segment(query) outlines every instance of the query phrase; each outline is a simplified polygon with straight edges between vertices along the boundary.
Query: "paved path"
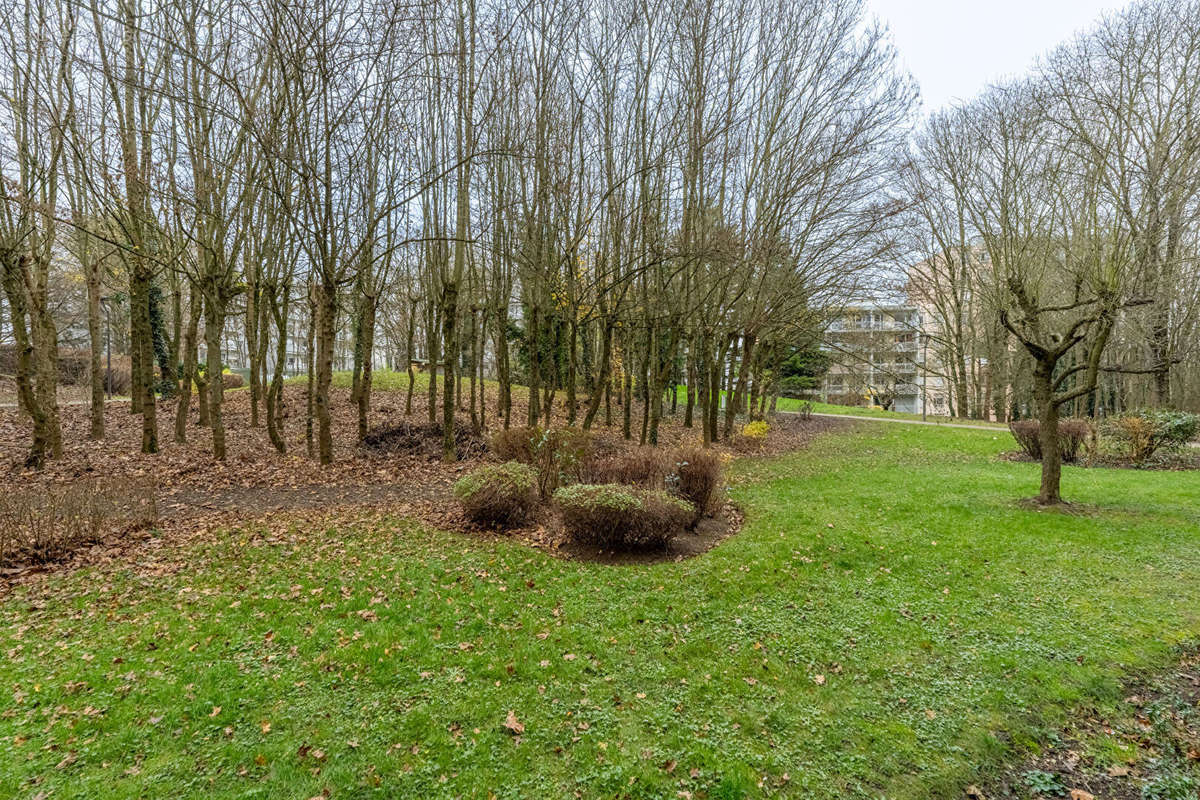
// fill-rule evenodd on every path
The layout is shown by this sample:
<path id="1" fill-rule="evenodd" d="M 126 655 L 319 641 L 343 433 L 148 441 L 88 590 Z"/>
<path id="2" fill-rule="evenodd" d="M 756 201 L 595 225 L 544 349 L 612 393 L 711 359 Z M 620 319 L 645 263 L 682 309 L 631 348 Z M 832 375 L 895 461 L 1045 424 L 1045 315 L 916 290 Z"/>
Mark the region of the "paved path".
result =
<path id="1" fill-rule="evenodd" d="M 969 429 L 996 432 L 1002 432 L 1007 429 L 998 425 L 990 425 L 933 421 L 913 420 L 901 418 L 861 415 L 835 414 L 813 412 L 812 416 L 826 417 L 836 419 L 847 419 L 874 422 L 883 422 L 940 427 Z M 795 414 L 800 412 L 782 411 L 776 413 Z"/>
<path id="2" fill-rule="evenodd" d="M 933 421 L 911 420 L 902 418 L 884 417 L 861 415 L 849 415 L 814 412 L 811 415 L 839 419 L 849 419 L 865 421 L 909 424 L 953 428 L 957 428 L 1001 432 L 1008 430 L 1000 425 L 989 425 Z M 1193 441 L 1188 443 L 1189 447 L 1200 448 L 1200 441 Z M 800 412 L 782 411 L 776 413 L 795 414 Z"/>

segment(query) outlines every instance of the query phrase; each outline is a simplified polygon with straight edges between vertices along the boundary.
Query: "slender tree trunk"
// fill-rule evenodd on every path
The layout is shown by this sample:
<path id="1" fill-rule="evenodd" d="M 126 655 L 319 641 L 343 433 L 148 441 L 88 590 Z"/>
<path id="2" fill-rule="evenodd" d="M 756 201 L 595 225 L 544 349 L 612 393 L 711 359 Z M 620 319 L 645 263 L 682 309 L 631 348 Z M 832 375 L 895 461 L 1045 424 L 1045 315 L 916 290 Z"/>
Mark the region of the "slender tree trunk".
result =
<path id="1" fill-rule="evenodd" d="M 317 417 L 317 451 L 320 464 L 329 464 L 333 462 L 332 441 L 331 394 L 333 359 L 336 332 L 337 288 L 333 282 L 325 282 L 319 287 L 317 323 L 315 408 Z"/>
<path id="2" fill-rule="evenodd" d="M 274 369 L 269 389 L 266 394 L 266 412 L 268 437 L 279 454 L 286 453 L 286 444 L 283 435 L 283 395 L 284 381 L 283 374 L 286 367 L 287 349 L 287 325 L 290 287 L 284 287 L 281 300 L 278 294 L 271 295 L 272 313 L 277 329 L 277 337 Z"/>
<path id="3" fill-rule="evenodd" d="M 193 286 L 189 292 L 189 306 L 188 321 L 183 336 L 183 374 L 176 408 L 175 425 L 175 442 L 186 443 L 186 429 L 193 384 L 197 369 L 197 347 L 198 327 L 202 304 L 200 292 Z"/>
<path id="4" fill-rule="evenodd" d="M 417 300 L 410 299 L 410 311 L 406 329 L 406 368 L 408 379 L 405 406 L 405 417 L 412 415 L 412 405 L 415 382 L 415 370 L 413 365 L 414 357 Z"/>
<path id="5" fill-rule="evenodd" d="M 310 286 L 308 293 L 309 318 L 306 339 L 306 429 L 305 433 L 306 445 L 306 454 L 311 460 L 316 454 L 314 427 L 314 423 L 316 411 L 316 341 L 319 310 L 316 288 Z"/>
<path id="6" fill-rule="evenodd" d="M 442 411 L 443 443 L 443 460 L 449 464 L 457 459 L 454 424 L 455 410 L 455 396 L 458 352 L 459 348 L 457 325 L 458 307 L 458 287 L 455 281 L 447 281 L 443 288 L 442 307 L 442 336 L 445 355 L 443 366 Z"/>
<path id="7" fill-rule="evenodd" d="M 142 258 L 137 257 L 131 272 L 131 356 L 136 356 L 136 367 L 133 371 L 133 393 L 141 398 L 139 406 L 143 419 L 141 448 L 143 453 L 154 453 L 158 452 L 156 416 L 156 400 L 153 373 L 154 362 L 149 302 L 152 274 Z"/>
<path id="8" fill-rule="evenodd" d="M 583 430 L 591 429 L 603 398 L 610 398 L 608 390 L 611 372 L 612 349 L 614 320 L 606 316 L 602 334 L 600 358 L 594 384 L 591 388 L 588 406 L 582 425 Z M 608 424 L 611 424 L 611 407 L 609 405 Z"/>
<path id="9" fill-rule="evenodd" d="M 361 313 L 359 342 L 360 376 L 356 402 L 358 414 L 358 438 L 361 442 L 367 436 L 373 373 L 373 352 L 376 321 L 377 297 L 366 296 L 362 304 Z"/>
<path id="10" fill-rule="evenodd" d="M 225 315 L 224 304 L 220 298 L 206 292 L 204 306 L 206 357 L 208 389 L 209 423 L 211 428 L 214 460 L 223 461 L 226 456 L 225 428 L 223 422 L 223 371 L 221 347 L 221 339 L 224 328 Z"/>
<path id="11" fill-rule="evenodd" d="M 101 320 L 101 264 L 97 258 L 85 264 L 87 291 L 87 320 L 90 350 L 90 387 L 91 393 L 89 438 L 93 440 L 103 439 L 105 434 L 105 375 L 103 362 L 104 332 Z"/>

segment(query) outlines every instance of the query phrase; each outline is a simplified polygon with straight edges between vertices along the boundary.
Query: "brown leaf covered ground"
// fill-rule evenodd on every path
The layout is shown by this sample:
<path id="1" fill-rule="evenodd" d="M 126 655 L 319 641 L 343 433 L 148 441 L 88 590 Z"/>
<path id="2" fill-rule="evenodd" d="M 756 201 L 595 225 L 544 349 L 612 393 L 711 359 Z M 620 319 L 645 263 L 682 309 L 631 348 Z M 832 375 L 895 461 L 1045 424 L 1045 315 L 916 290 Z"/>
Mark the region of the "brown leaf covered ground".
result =
<path id="1" fill-rule="evenodd" d="M 159 454 L 140 454 L 141 417 L 130 414 L 127 402 L 112 402 L 106 409 L 106 438 L 100 442 L 87 440 L 89 408 L 79 403 L 61 406 L 65 454 L 41 471 L 27 470 L 22 463 L 29 440 L 29 424 L 15 408 L 0 408 L 0 490 L 82 482 L 99 477 L 151 483 L 155 488 L 160 520 L 150 531 L 114 533 L 69 557 L 66 566 L 109 560 L 169 558 L 169 551 L 183 542 L 252 520 L 276 527 L 322 522 L 333 525 L 345 514 L 396 514 L 414 517 L 439 528 L 495 535 L 473 528 L 459 512 L 450 492 L 454 481 L 478 461 L 478 457 L 446 465 L 434 456 L 436 446 L 417 453 L 376 453 L 357 445 L 356 414 L 347 389 L 332 390 L 334 463 L 324 466 L 306 455 L 303 386 L 285 387 L 285 455 L 275 452 L 263 426 L 251 427 L 249 391 L 229 391 L 223 410 L 228 454 L 223 463 L 213 460 L 210 431 L 197 425 L 194 397 L 187 443 L 173 442 L 174 400 L 159 405 Z M 844 421 L 819 418 L 803 421 L 784 414 L 774 426 L 766 444 L 748 454 L 765 455 L 797 449 L 825 430 L 848 426 Z M 737 529 L 741 516 L 728 503 L 721 513 L 690 536 L 651 558 L 684 558 L 703 552 Z M 628 559 L 567 544 L 547 513 L 533 523 L 510 533 L 535 546 L 576 558 L 624 561 Z M 374 431 L 405 421 L 403 391 L 375 390 L 369 428 Z M 665 421 L 660 430 L 660 445 L 669 448 L 698 442 L 698 430 L 682 427 L 682 408 L 678 419 Z M 617 407 L 613 428 L 598 425 L 593 435 L 622 445 Z M 426 397 L 417 395 L 409 422 L 419 423 L 427 420 Z M 513 424 L 524 420 L 526 407 L 522 391 L 514 395 Z M 493 397 L 487 421 L 488 431 L 498 428 Z M 748 453 L 721 446 L 730 458 Z M 565 424 L 565 412 L 559 403 L 557 411 Z"/>

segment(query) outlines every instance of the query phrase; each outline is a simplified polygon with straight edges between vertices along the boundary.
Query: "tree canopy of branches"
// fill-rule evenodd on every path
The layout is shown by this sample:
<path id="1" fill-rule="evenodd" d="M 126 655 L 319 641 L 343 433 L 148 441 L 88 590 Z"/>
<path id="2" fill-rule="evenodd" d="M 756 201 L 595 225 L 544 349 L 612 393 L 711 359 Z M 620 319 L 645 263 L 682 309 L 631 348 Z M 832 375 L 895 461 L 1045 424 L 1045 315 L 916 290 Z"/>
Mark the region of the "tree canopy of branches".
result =
<path id="1" fill-rule="evenodd" d="M 587 6 L 565 0 L 397 2 L 310 0 L 7 0 L 0 247 L 10 325 L 18 341 L 20 402 L 35 422 L 31 464 L 53 457 L 59 446 L 54 356 L 57 339 L 45 285 L 51 262 L 70 261 L 85 279 L 93 371 L 100 372 L 101 313 L 117 308 L 128 326 L 133 411 L 141 415 L 145 453 L 159 449 L 159 404 L 174 402 L 174 440 L 187 439 L 195 391 L 216 459 L 226 456 L 222 379 L 232 338 L 248 364 L 253 425 L 265 424 L 276 449 L 287 448 L 280 423 L 283 374 L 301 340 L 308 374 L 308 450 L 325 463 L 334 458 L 330 409 L 333 368 L 348 353 L 361 436 L 365 437 L 379 334 L 411 373 L 406 409 L 412 411 L 413 361 L 429 363 L 428 416 L 441 422 L 450 459 L 467 381 L 471 426 L 488 426 L 484 375 L 499 380 L 498 424 L 510 425 L 514 387 L 525 386 L 529 424 L 547 420 L 561 407 L 569 423 L 590 427 L 618 401 L 625 435 L 652 444 L 677 384 L 687 384 L 685 422 L 700 424 L 706 442 L 729 434 L 736 413 L 754 413 L 778 387 L 779 368 L 799 345 L 808 346 L 826 311 L 859 285 L 887 246 L 893 206 L 878 202 L 911 115 L 916 90 L 898 70 L 884 30 L 866 18 L 862 0 L 704 0 L 651 4 L 609 0 Z M 93 436 L 103 436 L 103 381 L 93 379 Z"/>

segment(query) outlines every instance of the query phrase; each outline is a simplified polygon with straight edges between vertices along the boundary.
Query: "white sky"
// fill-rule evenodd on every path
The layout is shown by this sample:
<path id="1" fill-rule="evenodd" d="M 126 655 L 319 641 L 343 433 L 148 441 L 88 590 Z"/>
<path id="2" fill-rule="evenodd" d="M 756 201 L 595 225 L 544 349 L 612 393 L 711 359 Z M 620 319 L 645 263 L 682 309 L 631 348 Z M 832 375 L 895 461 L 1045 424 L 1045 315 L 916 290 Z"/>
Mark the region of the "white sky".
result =
<path id="1" fill-rule="evenodd" d="M 904 64 L 919 83 L 925 111 L 933 111 L 959 99 L 968 100 L 996 79 L 1024 74 L 1036 58 L 1077 32 L 1086 29 L 1105 12 L 1124 7 L 1124 0 L 868 0 L 869 10 L 888 24 Z"/>

